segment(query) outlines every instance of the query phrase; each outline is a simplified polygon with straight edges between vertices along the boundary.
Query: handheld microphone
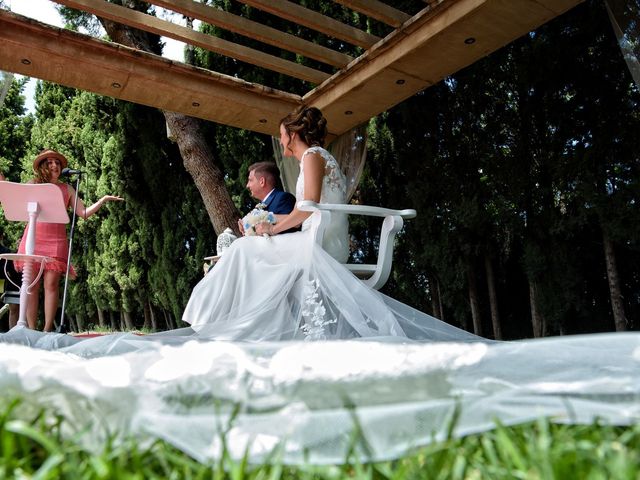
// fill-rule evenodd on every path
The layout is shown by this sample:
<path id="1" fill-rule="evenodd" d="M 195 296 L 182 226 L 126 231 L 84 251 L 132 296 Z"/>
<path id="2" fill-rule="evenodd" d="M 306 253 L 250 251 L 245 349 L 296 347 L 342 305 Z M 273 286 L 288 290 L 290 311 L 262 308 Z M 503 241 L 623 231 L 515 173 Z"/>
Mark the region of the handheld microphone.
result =
<path id="1" fill-rule="evenodd" d="M 61 173 L 60 175 L 64 177 L 67 176 L 75 175 L 79 175 L 83 174 L 83 171 L 75 169 L 65 168 L 61 171 Z"/>

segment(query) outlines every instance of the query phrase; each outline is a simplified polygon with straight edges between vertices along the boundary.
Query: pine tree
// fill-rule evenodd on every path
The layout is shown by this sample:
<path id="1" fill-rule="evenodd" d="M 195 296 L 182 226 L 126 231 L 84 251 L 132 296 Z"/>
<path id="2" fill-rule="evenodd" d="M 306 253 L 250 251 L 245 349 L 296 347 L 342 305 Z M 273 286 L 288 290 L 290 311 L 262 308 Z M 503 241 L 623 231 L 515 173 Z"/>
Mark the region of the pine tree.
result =
<path id="1" fill-rule="evenodd" d="M 25 100 L 23 93 L 27 79 L 13 80 L 4 101 L 0 106 L 0 170 L 8 181 L 20 182 L 21 167 L 20 169 L 21 160 L 26 154 L 28 146 L 28 141 L 34 118 L 30 115 L 26 115 Z M 0 242 L 11 250 L 16 249 L 23 230 L 23 225 L 17 222 L 8 222 L 2 214 L 0 220 Z"/>

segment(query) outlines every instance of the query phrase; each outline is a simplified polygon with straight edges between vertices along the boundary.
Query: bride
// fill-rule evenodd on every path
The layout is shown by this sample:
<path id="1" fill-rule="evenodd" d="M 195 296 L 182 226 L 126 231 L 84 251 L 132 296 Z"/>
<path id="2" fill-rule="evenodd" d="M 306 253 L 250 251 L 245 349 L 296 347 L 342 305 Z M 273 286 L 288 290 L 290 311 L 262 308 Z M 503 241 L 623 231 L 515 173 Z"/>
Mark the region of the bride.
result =
<path id="1" fill-rule="evenodd" d="M 333 214 L 321 247 L 314 242 L 310 229 L 314 214 L 295 209 L 290 214 L 277 216 L 277 224 L 259 224 L 256 229 L 257 236 L 244 237 L 233 243 L 210 272 L 194 289 L 183 315 L 183 320 L 190 324 L 200 337 L 228 340 L 267 341 L 306 339 L 319 340 L 371 337 L 393 339 L 479 341 L 478 337 L 450 326 L 367 287 L 341 264 L 348 258 L 348 224 L 346 216 Z M 293 156 L 301 163 L 296 188 L 296 201 L 309 200 L 320 203 L 346 203 L 346 180 L 334 157 L 323 147 L 327 131 L 325 118 L 316 107 L 302 107 L 281 120 L 280 140 L 286 156 Z M 293 233 L 280 233 L 301 225 L 301 231 Z"/>

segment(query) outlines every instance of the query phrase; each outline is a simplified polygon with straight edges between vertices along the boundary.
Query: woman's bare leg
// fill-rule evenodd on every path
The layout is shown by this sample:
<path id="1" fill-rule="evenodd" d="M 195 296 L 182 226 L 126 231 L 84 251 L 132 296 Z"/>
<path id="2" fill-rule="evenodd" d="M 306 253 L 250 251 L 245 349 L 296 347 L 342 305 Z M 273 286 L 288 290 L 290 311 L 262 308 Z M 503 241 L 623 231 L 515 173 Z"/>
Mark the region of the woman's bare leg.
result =
<path id="1" fill-rule="evenodd" d="M 16 326 L 19 318 L 19 305 L 17 304 L 10 304 L 9 309 L 9 327 L 10 329 Z"/>
<path id="2" fill-rule="evenodd" d="M 32 287 L 31 292 L 28 296 L 27 303 L 27 308 L 26 312 L 28 328 L 35 330 L 37 327 L 38 314 L 39 302 L 39 295 L 41 280 L 39 280 L 36 285 Z"/>
<path id="3" fill-rule="evenodd" d="M 53 331 L 55 316 L 58 308 L 59 298 L 59 288 L 61 273 L 53 270 L 48 270 L 44 272 L 44 299 L 45 321 L 44 331 L 47 332 Z"/>

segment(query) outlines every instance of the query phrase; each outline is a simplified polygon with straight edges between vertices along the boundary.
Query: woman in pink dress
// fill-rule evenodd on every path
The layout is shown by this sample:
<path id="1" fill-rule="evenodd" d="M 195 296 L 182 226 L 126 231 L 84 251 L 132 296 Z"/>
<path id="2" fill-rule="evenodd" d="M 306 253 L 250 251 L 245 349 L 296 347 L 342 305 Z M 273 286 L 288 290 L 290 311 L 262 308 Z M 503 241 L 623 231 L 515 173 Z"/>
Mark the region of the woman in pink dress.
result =
<path id="1" fill-rule="evenodd" d="M 29 328 L 35 329 L 37 324 L 38 306 L 40 283 L 44 282 L 44 306 L 45 320 L 44 331 L 52 331 L 59 301 L 59 290 L 60 278 L 66 271 L 68 252 L 68 244 L 65 224 L 38 222 L 36 231 L 35 248 L 35 254 L 49 257 L 54 260 L 45 264 L 43 276 L 29 296 L 27 308 L 27 320 Z M 70 209 L 75 193 L 74 187 L 59 181 L 62 170 L 67 167 L 69 161 L 61 154 L 52 150 L 44 150 L 34 159 L 33 166 L 35 176 L 31 183 L 52 183 L 60 189 L 66 207 Z M 80 217 L 86 219 L 98 211 L 105 202 L 124 199 L 116 196 L 106 195 L 87 208 L 79 198 L 77 203 L 76 214 Z M 26 227 L 18 249 L 18 253 L 25 253 L 25 245 L 28 227 Z M 71 278 L 75 278 L 75 272 L 72 266 L 70 272 Z M 16 261 L 16 269 L 21 270 L 23 265 Z"/>

